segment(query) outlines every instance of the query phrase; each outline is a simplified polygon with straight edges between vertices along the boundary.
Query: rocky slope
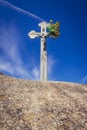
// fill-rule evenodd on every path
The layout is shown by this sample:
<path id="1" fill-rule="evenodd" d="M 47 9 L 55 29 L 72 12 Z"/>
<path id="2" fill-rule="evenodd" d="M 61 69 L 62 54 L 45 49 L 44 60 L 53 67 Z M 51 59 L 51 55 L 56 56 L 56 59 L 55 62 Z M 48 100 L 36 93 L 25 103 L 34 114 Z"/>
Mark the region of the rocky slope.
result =
<path id="1" fill-rule="evenodd" d="M 0 74 L 0 130 L 87 130 L 87 85 L 83 85 L 70 83 L 58 82 L 46 82 L 32 81 L 19 79 L 13 78 Z"/>

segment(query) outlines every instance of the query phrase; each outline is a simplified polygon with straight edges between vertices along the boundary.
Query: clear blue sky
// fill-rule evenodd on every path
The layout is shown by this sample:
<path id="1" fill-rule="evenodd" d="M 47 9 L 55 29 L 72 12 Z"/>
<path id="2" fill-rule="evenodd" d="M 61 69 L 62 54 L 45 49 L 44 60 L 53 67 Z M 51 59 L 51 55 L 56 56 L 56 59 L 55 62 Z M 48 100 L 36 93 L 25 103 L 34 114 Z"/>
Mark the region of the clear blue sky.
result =
<path id="1" fill-rule="evenodd" d="M 56 39 L 48 38 L 47 39 L 48 64 L 48 80 L 64 81 L 80 83 L 85 84 L 87 84 L 87 0 L 25 0 L 9 0 L 7 1 L 16 6 L 32 13 L 47 21 L 51 19 L 55 21 L 59 21 L 60 23 L 60 37 Z M 41 21 L 34 19 L 30 16 L 25 15 L 16 11 L 15 10 L 10 8 L 5 5 L 0 4 L 0 72 L 2 72 L 8 75 L 20 78 L 28 79 L 37 80 L 39 79 L 40 57 L 40 39 L 38 38 L 34 39 L 30 39 L 27 35 L 29 31 L 33 30 L 40 31 L 40 29 L 38 25 Z M 3 0 L 0 0 L 1 4 Z"/>

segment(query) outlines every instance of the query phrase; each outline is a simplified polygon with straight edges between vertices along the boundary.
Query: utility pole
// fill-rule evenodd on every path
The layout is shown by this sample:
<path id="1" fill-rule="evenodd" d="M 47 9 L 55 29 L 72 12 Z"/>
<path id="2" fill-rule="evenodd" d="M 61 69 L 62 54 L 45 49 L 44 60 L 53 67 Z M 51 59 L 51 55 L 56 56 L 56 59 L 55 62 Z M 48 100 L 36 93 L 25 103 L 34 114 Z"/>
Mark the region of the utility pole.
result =
<path id="1" fill-rule="evenodd" d="M 47 81 L 47 57 L 46 44 L 46 38 L 48 35 L 48 33 L 46 31 L 47 24 L 44 22 L 40 23 L 39 25 L 41 28 L 41 45 L 40 58 L 40 80 L 43 81 Z"/>
<path id="2" fill-rule="evenodd" d="M 46 39 L 48 36 L 52 36 L 48 31 L 47 33 L 47 28 L 48 24 L 46 22 L 42 22 L 38 25 L 41 27 L 41 32 L 37 32 L 33 30 L 30 32 L 28 34 L 29 37 L 32 38 L 40 37 L 41 39 L 41 44 L 40 57 L 40 80 L 43 81 L 47 81 L 47 57 L 46 44 Z"/>

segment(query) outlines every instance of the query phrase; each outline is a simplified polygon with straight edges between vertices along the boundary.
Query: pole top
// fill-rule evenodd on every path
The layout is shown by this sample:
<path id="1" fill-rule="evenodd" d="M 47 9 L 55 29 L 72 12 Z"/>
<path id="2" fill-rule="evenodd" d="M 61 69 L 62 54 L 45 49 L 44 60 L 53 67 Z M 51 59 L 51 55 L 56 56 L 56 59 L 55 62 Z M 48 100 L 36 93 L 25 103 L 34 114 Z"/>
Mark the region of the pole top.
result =
<path id="1" fill-rule="evenodd" d="M 42 26 L 46 27 L 48 24 L 49 23 L 43 22 L 42 22 L 38 24 L 38 26 Z"/>
<path id="2" fill-rule="evenodd" d="M 45 22 L 42 22 L 37 25 L 41 27 L 41 36 L 43 37 L 47 37 L 48 36 L 47 29 L 47 25 L 49 25 Z"/>

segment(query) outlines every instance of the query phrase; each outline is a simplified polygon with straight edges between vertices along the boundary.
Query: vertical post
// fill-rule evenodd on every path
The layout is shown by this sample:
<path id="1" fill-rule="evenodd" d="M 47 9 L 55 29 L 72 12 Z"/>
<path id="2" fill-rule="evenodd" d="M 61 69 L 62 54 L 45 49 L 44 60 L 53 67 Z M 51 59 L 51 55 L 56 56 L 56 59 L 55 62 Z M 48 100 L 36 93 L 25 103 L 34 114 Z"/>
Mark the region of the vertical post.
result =
<path id="1" fill-rule="evenodd" d="M 46 28 L 47 24 L 44 22 L 40 23 L 39 26 L 41 26 L 41 45 L 40 58 L 40 80 L 43 81 L 47 81 L 47 57 L 46 44 Z"/>
<path id="2" fill-rule="evenodd" d="M 41 43 L 40 58 L 40 80 L 43 81 L 47 81 L 47 58 L 46 43 L 46 38 L 49 36 L 55 38 L 59 36 L 59 32 L 58 27 L 59 29 L 59 23 L 57 22 L 58 23 L 51 25 L 53 24 L 47 24 L 46 22 L 42 22 L 38 25 L 41 27 L 41 32 L 37 32 L 33 30 L 32 31 L 28 33 L 28 36 L 31 38 L 40 37 L 41 39 Z M 47 32 L 46 33 L 46 29 L 47 27 L 49 31 Z M 52 29 L 49 28 L 52 27 Z"/>

